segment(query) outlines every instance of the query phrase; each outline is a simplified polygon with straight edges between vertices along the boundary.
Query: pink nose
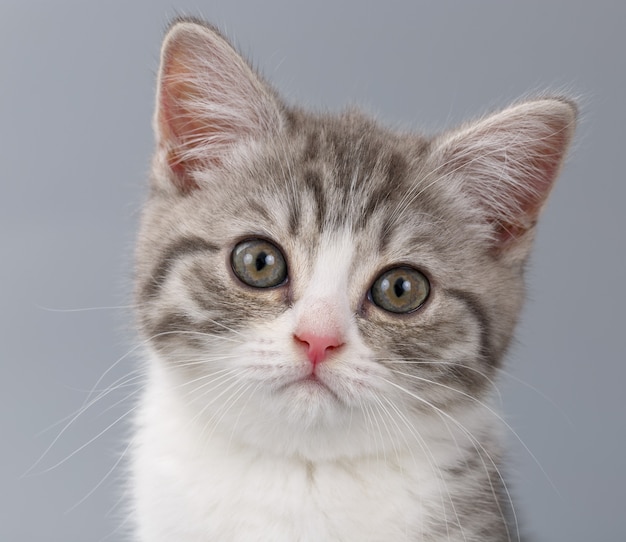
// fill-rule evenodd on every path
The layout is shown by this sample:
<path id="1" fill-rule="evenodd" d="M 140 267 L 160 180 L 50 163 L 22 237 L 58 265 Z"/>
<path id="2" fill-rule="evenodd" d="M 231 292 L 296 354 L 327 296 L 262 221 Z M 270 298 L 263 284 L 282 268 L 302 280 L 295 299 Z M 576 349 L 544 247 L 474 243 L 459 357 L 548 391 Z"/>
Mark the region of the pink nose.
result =
<path id="1" fill-rule="evenodd" d="M 294 335 L 294 337 L 297 341 L 307 346 L 307 355 L 309 359 L 314 366 L 323 361 L 326 357 L 328 352 L 342 345 L 343 343 L 339 337 L 335 335 L 318 335 L 311 333 L 304 332 Z"/>

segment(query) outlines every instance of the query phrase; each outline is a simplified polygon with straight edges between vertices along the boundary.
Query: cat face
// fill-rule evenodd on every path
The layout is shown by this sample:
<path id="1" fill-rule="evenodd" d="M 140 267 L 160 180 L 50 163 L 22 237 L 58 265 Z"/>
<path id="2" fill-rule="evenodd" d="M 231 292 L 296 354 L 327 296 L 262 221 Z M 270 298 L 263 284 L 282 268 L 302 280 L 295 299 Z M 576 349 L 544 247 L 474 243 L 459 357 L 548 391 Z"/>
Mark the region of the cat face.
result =
<path id="1" fill-rule="evenodd" d="M 385 452 L 416 429 L 422 431 L 481 403 L 508 345 L 522 300 L 522 271 L 538 213 L 556 175 L 570 136 L 575 113 L 572 105 L 558 98 L 529 102 L 432 139 L 394 133 L 353 112 L 337 116 L 312 115 L 286 107 L 215 30 L 197 24 L 180 23 L 171 30 L 163 48 L 156 121 L 157 141 L 151 196 L 145 209 L 138 249 L 137 285 L 140 324 L 157 364 L 190 406 L 190 419 L 209 433 L 216 427 L 229 427 L 234 439 L 313 457 Z"/>

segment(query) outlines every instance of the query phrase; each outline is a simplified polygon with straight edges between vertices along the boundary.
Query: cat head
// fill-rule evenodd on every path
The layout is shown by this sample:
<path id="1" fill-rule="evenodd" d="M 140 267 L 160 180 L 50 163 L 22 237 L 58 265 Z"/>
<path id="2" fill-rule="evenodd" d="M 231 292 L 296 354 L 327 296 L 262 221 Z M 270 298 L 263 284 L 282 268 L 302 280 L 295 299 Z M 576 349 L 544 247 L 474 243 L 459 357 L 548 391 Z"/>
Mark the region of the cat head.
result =
<path id="1" fill-rule="evenodd" d="M 140 324 L 158 371 L 169 379 L 205 427 L 231 426 L 233 438 L 312 456 L 374 452 L 400 436 L 402 424 L 424 427 L 453 413 L 471 410 L 485 398 L 508 346 L 523 298 L 523 272 L 538 217 L 561 166 L 575 126 L 576 107 L 563 97 L 546 97 L 524 102 L 432 138 L 389 131 L 356 111 L 339 115 L 311 114 L 286 105 L 215 28 L 193 21 L 179 21 L 169 30 L 162 49 L 155 120 L 156 144 L 150 196 L 145 208 L 137 252 L 137 294 Z M 383 422 L 389 438 L 380 438 Z"/>

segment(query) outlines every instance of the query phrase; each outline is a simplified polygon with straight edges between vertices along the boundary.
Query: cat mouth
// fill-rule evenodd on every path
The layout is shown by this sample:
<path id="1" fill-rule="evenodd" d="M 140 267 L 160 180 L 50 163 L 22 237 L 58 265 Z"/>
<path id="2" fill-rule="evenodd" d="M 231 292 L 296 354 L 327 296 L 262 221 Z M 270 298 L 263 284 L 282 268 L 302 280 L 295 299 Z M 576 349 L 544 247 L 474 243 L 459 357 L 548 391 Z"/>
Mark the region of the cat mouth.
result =
<path id="1" fill-rule="evenodd" d="M 324 395 L 329 396 L 338 402 L 343 403 L 335 391 L 316 374 L 313 372 L 306 376 L 293 381 L 285 385 L 282 389 L 294 388 L 295 387 L 315 393 L 317 395 Z"/>
<path id="2" fill-rule="evenodd" d="M 302 383 L 305 385 L 319 386 L 321 388 L 331 391 L 329 387 L 314 373 L 312 373 L 306 377 L 299 380 L 295 383 Z"/>

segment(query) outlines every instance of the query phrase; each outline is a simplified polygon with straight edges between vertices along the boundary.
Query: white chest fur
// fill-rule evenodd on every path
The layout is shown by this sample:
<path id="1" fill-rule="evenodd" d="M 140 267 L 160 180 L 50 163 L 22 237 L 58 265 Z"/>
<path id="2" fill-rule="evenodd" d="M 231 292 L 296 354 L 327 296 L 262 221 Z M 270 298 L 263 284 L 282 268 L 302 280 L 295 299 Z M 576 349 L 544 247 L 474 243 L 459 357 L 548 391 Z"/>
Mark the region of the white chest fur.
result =
<path id="1" fill-rule="evenodd" d="M 138 541 L 145 542 L 271 541 L 275 542 L 364 541 L 375 542 L 421 540 L 431 514 L 438 516 L 447 491 L 438 467 L 422 456 L 410 453 L 336 461 L 313 462 L 263 453 L 250 447 L 237 445 L 229 435 L 215 431 L 209 437 L 189 423 L 188 415 L 174 394 L 167 393 L 153 381 L 146 394 L 139 417 L 133 467 Z"/>

